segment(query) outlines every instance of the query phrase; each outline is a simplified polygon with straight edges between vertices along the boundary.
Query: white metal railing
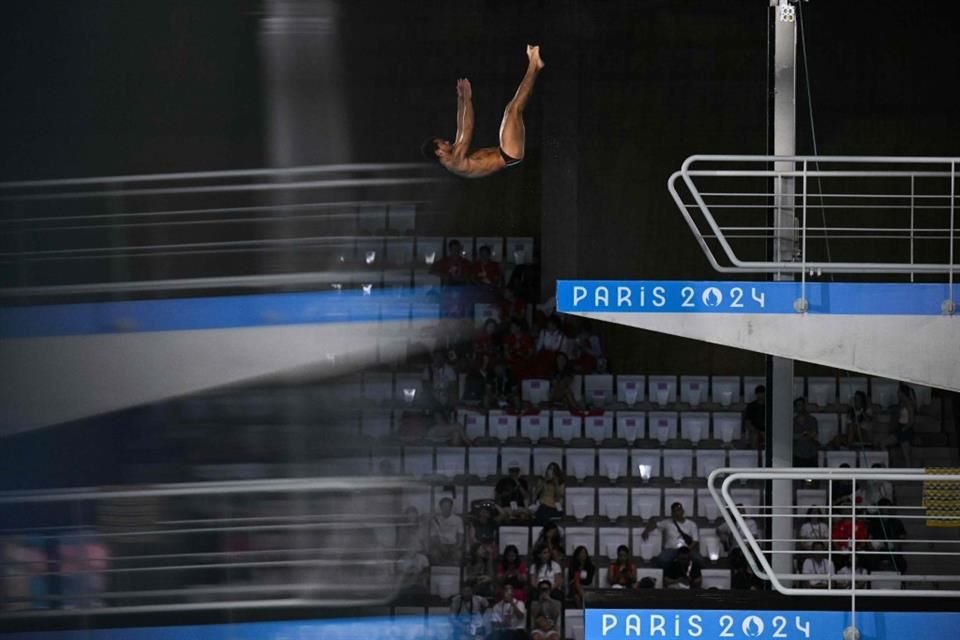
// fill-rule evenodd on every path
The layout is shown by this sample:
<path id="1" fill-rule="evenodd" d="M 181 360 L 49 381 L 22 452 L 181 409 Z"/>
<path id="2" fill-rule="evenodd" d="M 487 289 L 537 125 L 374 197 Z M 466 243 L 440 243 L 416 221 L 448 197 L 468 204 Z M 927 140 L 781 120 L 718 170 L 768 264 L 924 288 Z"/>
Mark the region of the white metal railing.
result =
<path id="1" fill-rule="evenodd" d="M 0 493 L 0 616 L 61 615 L 75 613 L 138 613 L 243 607 L 380 605 L 391 601 L 406 584 L 403 568 L 415 552 L 403 532 L 417 526 L 401 509 L 403 492 L 422 488 L 409 479 L 350 477 L 187 483 L 142 487 L 8 492 Z M 31 523 L 10 524 L 23 519 L 27 513 Z"/>
<path id="2" fill-rule="evenodd" d="M 884 274 L 932 274 L 946 276 L 952 286 L 957 268 L 957 173 L 960 158 L 826 156 L 691 155 L 668 180 L 668 190 L 712 267 L 722 273 L 775 273 L 816 274 L 833 273 Z M 770 241 L 787 236 L 795 241 L 795 254 L 786 259 L 773 261 L 765 256 Z M 769 214 L 776 209 L 794 214 L 797 226 L 786 229 L 771 225 Z"/>
<path id="3" fill-rule="evenodd" d="M 376 269 L 387 281 L 398 274 L 385 261 L 384 251 L 374 250 L 373 258 L 354 254 L 358 241 L 375 245 L 391 235 L 409 235 L 414 229 L 412 219 L 428 198 L 425 189 L 438 180 L 434 164 L 348 164 L 265 169 L 116 176 L 0 183 L 0 296 L 20 298 L 55 295 L 122 294 L 149 291 L 208 290 L 212 288 L 268 288 L 349 282 L 355 271 Z"/>
<path id="4" fill-rule="evenodd" d="M 889 481 L 900 487 L 908 483 L 939 482 L 960 482 L 960 474 L 931 474 L 922 469 L 774 468 L 721 468 L 712 472 L 708 479 L 708 488 L 735 540 L 742 551 L 752 571 L 763 580 L 768 580 L 775 589 L 787 595 L 837 595 L 855 598 L 857 594 L 876 596 L 901 596 L 906 595 L 940 597 L 960 596 L 960 535 L 907 537 L 889 546 L 890 540 L 884 539 L 880 548 L 876 548 L 856 533 L 858 525 L 890 517 L 894 512 L 899 520 L 932 522 L 957 520 L 957 516 L 932 514 L 923 505 L 898 505 L 887 508 L 858 504 L 857 495 L 872 482 Z M 796 531 L 796 523 L 807 517 L 805 511 L 810 508 L 821 508 L 827 531 L 833 532 L 835 526 L 844 520 L 853 538 L 835 539 L 832 532 L 826 541 L 824 554 L 828 560 L 842 556 L 850 556 L 851 576 L 774 571 L 775 557 L 811 553 L 797 549 L 801 540 L 796 534 L 785 538 L 752 533 L 748 518 L 759 520 L 753 530 L 772 530 L 773 519 L 788 520 L 790 531 Z M 780 481 L 822 484 L 827 499 L 820 505 L 774 505 L 770 507 L 740 508 L 731 492 L 732 485 L 751 481 Z M 862 576 L 852 580 L 858 569 L 875 557 L 904 558 L 932 557 L 941 559 L 942 573 L 905 573 L 900 575 Z M 842 492 L 851 496 L 850 504 L 837 504 L 839 482 L 850 483 Z M 798 586 L 794 583 L 807 583 L 812 579 L 826 582 L 827 589 Z M 901 588 L 869 587 L 871 582 L 899 583 Z M 933 583 L 951 585 L 944 588 L 929 588 Z M 836 586 L 837 582 L 850 583 L 845 587 Z"/>

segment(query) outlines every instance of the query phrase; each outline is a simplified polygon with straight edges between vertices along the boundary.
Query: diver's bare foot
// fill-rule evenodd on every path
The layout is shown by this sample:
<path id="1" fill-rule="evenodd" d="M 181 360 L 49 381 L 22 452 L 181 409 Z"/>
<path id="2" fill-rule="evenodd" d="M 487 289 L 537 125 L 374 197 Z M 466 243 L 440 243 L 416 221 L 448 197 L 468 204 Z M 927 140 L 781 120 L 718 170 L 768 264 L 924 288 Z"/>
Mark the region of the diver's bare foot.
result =
<path id="1" fill-rule="evenodd" d="M 538 70 L 542 69 L 545 65 L 544 61 L 540 58 L 540 47 L 535 45 L 527 45 L 527 55 L 530 62 Z"/>

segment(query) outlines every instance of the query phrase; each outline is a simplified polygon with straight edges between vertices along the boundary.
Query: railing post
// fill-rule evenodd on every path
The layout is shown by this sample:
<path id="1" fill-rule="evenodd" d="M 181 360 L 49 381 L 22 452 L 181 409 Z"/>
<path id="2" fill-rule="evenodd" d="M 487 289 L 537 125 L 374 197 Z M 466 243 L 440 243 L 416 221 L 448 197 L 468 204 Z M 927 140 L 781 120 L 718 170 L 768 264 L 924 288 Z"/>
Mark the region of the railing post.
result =
<path id="1" fill-rule="evenodd" d="M 805 158 L 803 161 L 802 200 L 801 246 L 801 295 L 799 300 L 795 301 L 794 308 L 799 313 L 806 313 L 808 309 L 808 304 L 806 294 L 806 266 L 807 249 L 806 245 L 807 237 L 807 201 L 808 177 L 807 172 L 808 162 Z"/>
<path id="2" fill-rule="evenodd" d="M 911 174 L 910 179 L 910 261 L 911 267 L 915 262 L 915 176 Z M 911 269 L 910 276 L 911 283 L 915 282 L 915 274 Z"/>
<path id="3" fill-rule="evenodd" d="M 948 296 L 947 300 L 943 303 L 942 308 L 943 314 L 952 315 L 956 312 L 956 304 L 953 291 L 955 263 L 954 257 L 955 237 L 955 218 L 956 204 L 955 200 L 956 170 L 956 160 L 950 162 L 950 210 L 949 233 Z"/>

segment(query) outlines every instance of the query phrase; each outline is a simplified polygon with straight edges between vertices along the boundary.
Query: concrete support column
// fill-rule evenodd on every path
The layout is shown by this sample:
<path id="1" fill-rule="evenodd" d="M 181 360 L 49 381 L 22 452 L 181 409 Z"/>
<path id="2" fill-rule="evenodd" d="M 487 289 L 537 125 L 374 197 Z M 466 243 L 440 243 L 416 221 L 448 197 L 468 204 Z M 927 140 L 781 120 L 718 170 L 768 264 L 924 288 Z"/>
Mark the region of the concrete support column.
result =
<path id="1" fill-rule="evenodd" d="M 348 99 L 349 77 L 341 51 L 338 10 L 340 4 L 334 0 L 267 0 L 264 7 L 266 15 L 260 25 L 261 70 L 265 105 L 268 165 L 281 168 L 309 165 L 348 163 L 352 161 Z M 276 207 L 273 212 L 276 222 L 269 231 L 271 237 L 296 237 L 296 223 L 285 219 L 284 205 L 297 204 L 303 197 L 317 197 L 315 192 L 310 196 L 298 194 L 271 194 L 267 203 Z M 263 272 L 294 272 L 301 262 L 296 251 L 265 254 Z"/>
<path id="2" fill-rule="evenodd" d="M 796 154 L 796 22 L 793 18 L 793 6 L 786 0 L 779 0 L 770 7 L 774 24 L 774 85 L 773 108 L 774 133 L 773 137 L 774 155 L 788 156 Z M 766 465 L 773 467 L 792 467 L 793 447 L 793 391 L 794 361 L 786 358 L 769 357 L 767 366 L 768 390 Z M 796 251 L 795 180 L 791 177 L 776 180 L 774 187 L 773 237 L 772 244 L 773 259 L 777 261 L 793 260 Z M 773 541 L 793 539 L 793 521 L 791 517 L 793 500 L 792 480 L 777 480 L 772 482 L 769 499 L 774 514 L 771 530 Z M 792 556 L 788 553 L 775 553 L 772 557 L 772 565 L 776 574 L 792 573 Z M 772 551 L 791 551 L 793 545 L 788 542 L 773 542 Z M 788 170 L 793 168 L 794 162 L 777 162 L 775 170 Z M 788 281 L 792 276 L 778 274 L 775 279 Z"/>

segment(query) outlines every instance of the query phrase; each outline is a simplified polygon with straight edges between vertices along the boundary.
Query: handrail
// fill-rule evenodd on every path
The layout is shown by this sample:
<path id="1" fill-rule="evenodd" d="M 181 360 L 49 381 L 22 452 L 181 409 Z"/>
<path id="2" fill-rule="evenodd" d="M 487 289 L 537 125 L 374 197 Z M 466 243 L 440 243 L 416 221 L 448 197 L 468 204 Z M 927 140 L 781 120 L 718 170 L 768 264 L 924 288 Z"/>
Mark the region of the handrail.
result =
<path id="1" fill-rule="evenodd" d="M 399 496 L 423 490 L 425 485 L 404 477 L 337 477 L 182 483 L 125 488 L 113 487 L 0 492 L 0 517 L 5 523 L 24 513 L 41 513 L 41 526 L 0 530 L 0 563 L 5 587 L 18 583 L 22 587 L 0 595 L 2 616 L 63 615 L 65 611 L 90 613 L 137 613 L 256 606 L 292 606 L 337 607 L 348 601 L 355 605 L 382 605 L 392 600 L 407 583 L 403 568 L 417 552 L 409 536 L 421 526 L 410 519 Z M 281 514 L 273 514 L 267 500 L 284 500 Z M 211 540 L 224 548 L 210 549 Z M 230 542 L 244 540 L 239 549 Z"/>
<path id="2" fill-rule="evenodd" d="M 668 191 L 711 266 L 720 273 L 776 273 L 943 274 L 952 285 L 956 265 L 956 203 L 957 157 L 705 155 L 691 155 L 667 181 Z M 864 261 L 864 248 L 860 246 L 840 255 L 829 251 L 827 259 L 811 259 L 807 254 L 809 247 L 810 209 L 830 210 L 830 227 L 824 217 L 823 230 L 827 233 L 835 226 L 848 228 L 855 211 L 865 208 L 882 209 L 901 223 L 893 225 L 908 231 L 903 245 L 904 261 L 897 262 L 885 257 L 873 262 Z M 732 229 L 726 222 L 733 215 L 752 210 L 773 210 L 770 188 L 744 189 L 743 179 L 780 180 L 798 178 L 792 192 L 782 195 L 786 209 L 797 211 L 797 257 L 779 260 L 759 259 L 725 232 Z M 936 227 L 944 232 L 923 238 L 927 244 L 922 252 L 917 245 L 917 203 L 934 201 L 943 203 L 929 206 L 923 226 L 929 226 L 929 215 L 938 214 L 944 222 Z M 857 186 L 863 181 L 883 181 L 869 189 L 861 188 L 848 191 L 820 191 L 824 183 L 835 184 L 837 179 L 844 179 Z M 868 238 L 877 238 L 876 223 L 856 226 Z M 770 231 L 770 227 L 765 222 L 749 227 L 762 232 Z M 680 182 L 693 202 L 685 201 L 678 188 Z M 783 170 L 772 168 L 789 162 L 794 168 Z M 822 168 L 823 165 L 851 166 L 849 169 Z M 934 193 L 921 192 L 919 182 L 927 189 L 939 189 Z M 715 168 L 746 164 L 748 168 Z M 945 263 L 938 257 L 944 252 L 949 257 Z M 898 168 L 885 170 L 881 165 L 893 165 Z M 831 198 L 836 199 L 828 205 L 822 201 Z M 693 168 L 697 164 L 713 168 Z M 716 186 L 714 180 L 726 181 Z"/>
<path id="3" fill-rule="evenodd" d="M 410 240 L 418 227 L 415 220 L 427 211 L 433 186 L 445 180 L 434 164 L 416 163 L 351 164 L 0 182 L 0 298 L 27 298 L 96 295 L 133 295 L 151 292 L 323 286 L 346 282 L 348 286 L 359 286 L 352 279 L 338 280 L 344 272 L 374 287 L 409 284 L 413 255 L 390 254 L 391 238 Z"/>
<path id="4" fill-rule="evenodd" d="M 960 582 L 960 575 L 928 574 L 883 575 L 878 581 L 903 583 L 904 589 L 883 588 L 864 590 L 856 585 L 874 580 L 868 577 L 849 577 L 850 587 L 836 589 L 833 584 L 838 575 L 817 575 L 775 572 L 771 562 L 773 554 L 797 554 L 797 549 L 779 550 L 762 548 L 762 542 L 794 544 L 798 539 L 792 537 L 783 539 L 759 538 L 753 534 L 731 491 L 731 485 L 736 482 L 756 480 L 795 481 L 820 481 L 826 483 L 827 499 L 825 505 L 813 505 L 826 510 L 827 530 L 831 531 L 834 518 L 849 519 L 854 530 L 858 519 L 884 518 L 883 509 L 875 506 L 858 506 L 855 500 L 849 505 L 834 505 L 834 483 L 839 481 L 850 482 L 851 496 L 857 496 L 857 482 L 888 481 L 901 483 L 920 482 L 960 482 L 960 473 L 931 474 L 922 469 L 777 468 L 718 468 L 708 476 L 708 488 L 732 536 L 742 551 L 752 571 L 762 580 L 768 580 L 777 591 L 786 595 L 893 596 L 911 595 L 929 597 L 943 597 L 960 596 L 960 589 L 926 589 L 906 588 L 906 583 Z M 956 548 L 945 551 L 909 551 L 912 556 L 929 555 L 960 558 L 960 540 L 908 539 L 901 541 L 905 544 L 956 544 Z M 793 520 L 805 516 L 794 513 L 800 508 L 792 504 L 771 506 L 768 513 L 751 514 L 765 519 L 782 518 Z M 791 580 L 808 580 L 812 577 L 829 580 L 830 589 L 791 586 L 786 583 Z M 852 574 L 856 573 L 857 556 L 876 555 L 850 544 L 852 553 L 843 552 L 852 556 Z M 927 521 L 952 520 L 956 517 L 929 514 L 925 516 L 903 516 Z M 908 552 L 884 550 L 883 555 L 907 555 Z M 836 553 L 828 543 L 827 558 Z"/>

